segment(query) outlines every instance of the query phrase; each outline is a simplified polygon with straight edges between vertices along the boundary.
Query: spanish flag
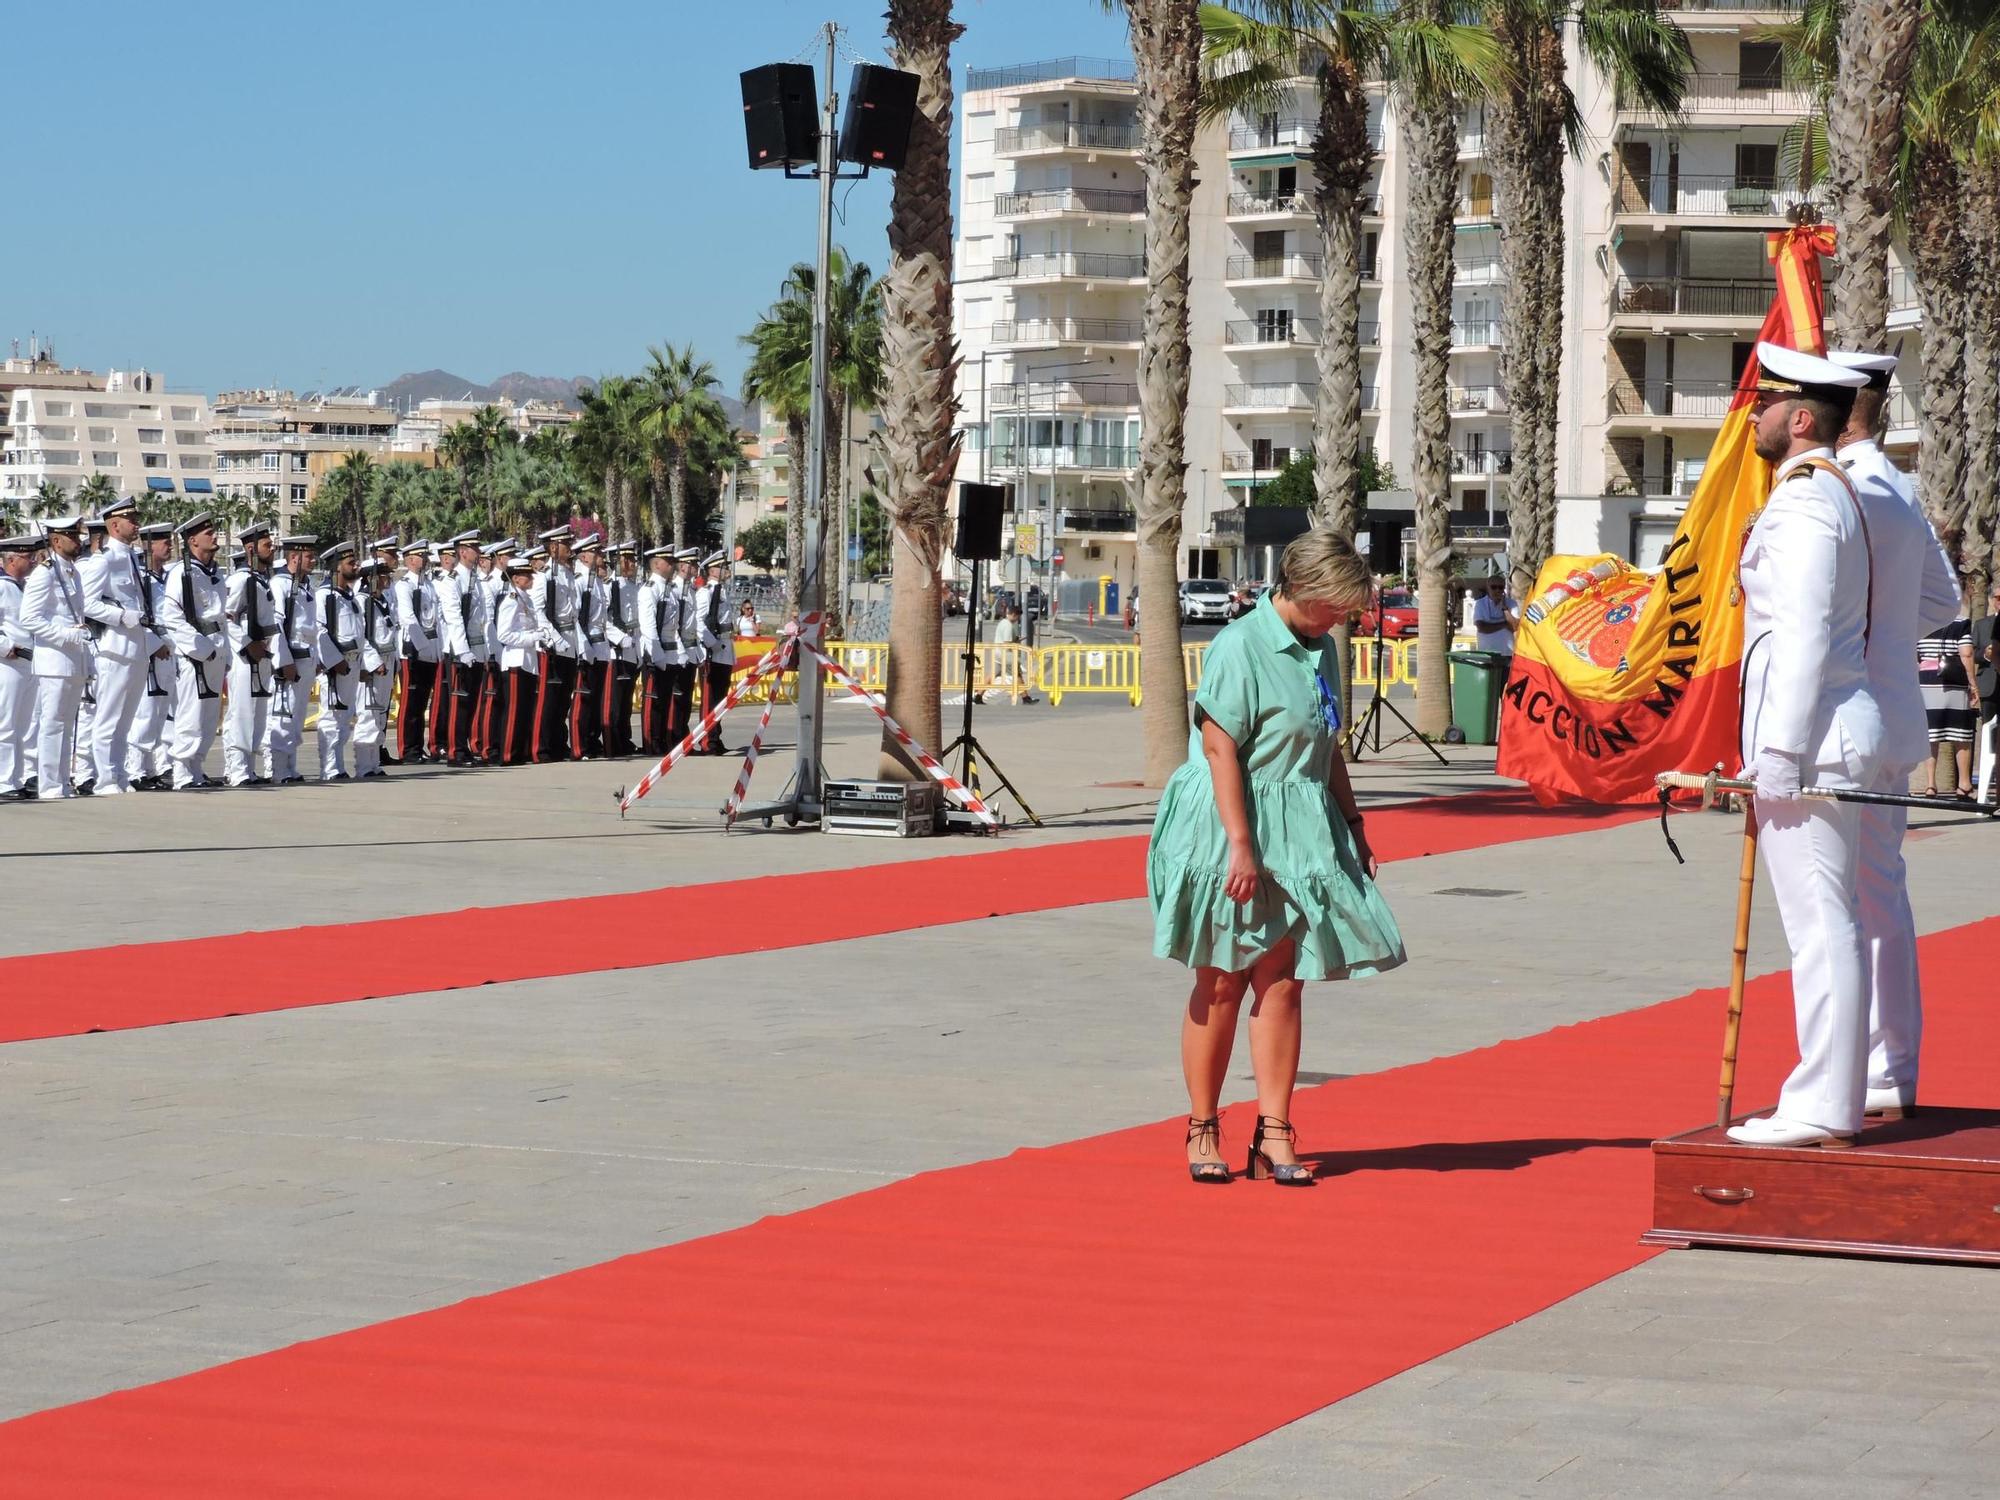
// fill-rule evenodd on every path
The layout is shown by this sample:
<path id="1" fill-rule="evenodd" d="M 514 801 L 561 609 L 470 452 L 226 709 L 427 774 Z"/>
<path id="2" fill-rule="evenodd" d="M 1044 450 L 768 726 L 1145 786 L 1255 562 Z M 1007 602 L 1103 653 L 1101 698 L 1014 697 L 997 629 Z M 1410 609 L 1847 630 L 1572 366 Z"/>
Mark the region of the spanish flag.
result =
<path id="1" fill-rule="evenodd" d="M 1754 355 L 1743 372 L 1701 478 L 1655 574 L 1640 570 L 1614 555 L 1550 557 L 1522 611 L 1510 677 L 1502 697 L 1498 772 L 1526 783 L 1544 804 L 1565 796 L 1606 804 L 1652 801 L 1656 772 L 1737 766 L 1742 613 L 1735 575 L 1747 533 L 1770 490 L 1771 468 L 1754 452 L 1751 408 L 1759 372 Z M 1758 339 L 1820 355 L 1825 348 L 1821 258 L 1833 252 L 1833 228 L 1816 224 L 1771 234 L 1766 250 L 1776 269 L 1777 292 Z"/>

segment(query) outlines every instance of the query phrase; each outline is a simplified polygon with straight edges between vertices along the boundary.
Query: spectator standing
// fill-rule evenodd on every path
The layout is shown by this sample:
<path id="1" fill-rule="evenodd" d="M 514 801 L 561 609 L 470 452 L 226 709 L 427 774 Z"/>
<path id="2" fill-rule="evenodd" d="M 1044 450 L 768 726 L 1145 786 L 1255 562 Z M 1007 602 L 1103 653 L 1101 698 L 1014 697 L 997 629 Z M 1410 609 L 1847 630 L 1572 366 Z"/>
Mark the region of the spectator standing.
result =
<path id="1" fill-rule="evenodd" d="M 1971 753 L 1979 701 L 1973 679 L 1975 667 L 1970 622 L 1963 616 L 1918 641 L 1918 674 L 1924 697 L 1932 755 L 1927 768 L 1926 796 L 1937 796 L 1938 746 L 1949 746 L 1955 759 L 1956 789 L 1963 796 L 1971 791 Z"/>
<path id="2" fill-rule="evenodd" d="M 2000 625 L 2000 587 L 1997 583 L 1989 594 L 1986 614 L 1972 623 L 1969 640 L 1974 669 L 1972 679 L 1977 705 L 1978 731 L 1982 763 L 1979 773 L 1989 791 L 1993 778 L 1995 757 L 2000 751 L 2000 678 L 2000 643 L 1996 643 L 1996 628 Z"/>
<path id="3" fill-rule="evenodd" d="M 1476 649 L 1511 657 L 1515 651 L 1514 641 L 1519 622 L 1518 610 L 1507 594 L 1505 580 L 1498 576 L 1487 579 L 1483 593 L 1473 604 L 1472 620 L 1476 633 Z"/>

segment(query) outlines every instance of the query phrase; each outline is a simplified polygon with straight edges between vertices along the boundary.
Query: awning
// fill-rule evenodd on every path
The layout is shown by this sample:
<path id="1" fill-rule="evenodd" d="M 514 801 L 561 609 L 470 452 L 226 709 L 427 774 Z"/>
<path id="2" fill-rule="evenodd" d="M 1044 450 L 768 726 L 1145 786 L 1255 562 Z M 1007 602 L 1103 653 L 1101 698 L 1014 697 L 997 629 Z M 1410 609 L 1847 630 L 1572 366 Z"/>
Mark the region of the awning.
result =
<path id="1" fill-rule="evenodd" d="M 147 478 L 148 491 L 173 493 L 174 489 L 174 483 L 170 478 L 151 476 Z"/>
<path id="2" fill-rule="evenodd" d="M 1278 167 L 1297 164 L 1305 147 L 1289 147 L 1276 149 L 1252 156 L 1230 156 L 1228 166 L 1232 169 L 1252 168 L 1267 166 Z"/>
<path id="3" fill-rule="evenodd" d="M 212 484 L 208 479 L 190 478 L 183 482 L 183 490 L 189 494 L 213 494 Z"/>

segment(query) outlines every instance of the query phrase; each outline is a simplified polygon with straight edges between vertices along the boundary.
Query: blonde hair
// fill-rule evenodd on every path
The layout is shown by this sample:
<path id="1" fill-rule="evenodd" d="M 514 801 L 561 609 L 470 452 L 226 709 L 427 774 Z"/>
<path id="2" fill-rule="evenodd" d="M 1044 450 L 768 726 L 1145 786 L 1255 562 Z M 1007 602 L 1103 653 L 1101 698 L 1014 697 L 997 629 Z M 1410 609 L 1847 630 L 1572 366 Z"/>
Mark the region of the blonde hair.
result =
<path id="1" fill-rule="evenodd" d="M 1279 564 L 1278 590 L 1293 601 L 1324 601 L 1340 606 L 1363 607 L 1369 598 L 1373 580 L 1367 563 L 1348 540 L 1327 529 L 1310 529 L 1287 545 Z"/>

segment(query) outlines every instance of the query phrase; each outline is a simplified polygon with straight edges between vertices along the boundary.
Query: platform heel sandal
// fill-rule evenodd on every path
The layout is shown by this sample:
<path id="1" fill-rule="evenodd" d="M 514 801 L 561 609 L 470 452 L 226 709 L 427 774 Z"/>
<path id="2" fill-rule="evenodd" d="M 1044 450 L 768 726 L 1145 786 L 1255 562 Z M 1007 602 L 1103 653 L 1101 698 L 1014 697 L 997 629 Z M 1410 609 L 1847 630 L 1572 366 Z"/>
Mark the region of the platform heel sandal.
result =
<path id="1" fill-rule="evenodd" d="M 1186 1142 L 1190 1144 L 1204 1137 L 1213 1137 L 1218 1159 L 1188 1163 L 1191 1178 L 1195 1183 L 1214 1184 L 1226 1184 L 1231 1180 L 1228 1168 L 1220 1158 L 1221 1135 L 1218 1116 L 1202 1118 L 1189 1116 Z"/>
<path id="2" fill-rule="evenodd" d="M 1279 1185 L 1310 1186 L 1315 1180 L 1310 1167 L 1300 1163 L 1277 1163 L 1261 1149 L 1266 1135 L 1287 1139 L 1296 1144 L 1295 1128 L 1286 1120 L 1258 1115 L 1245 1173 L 1252 1180 L 1270 1179 Z"/>

